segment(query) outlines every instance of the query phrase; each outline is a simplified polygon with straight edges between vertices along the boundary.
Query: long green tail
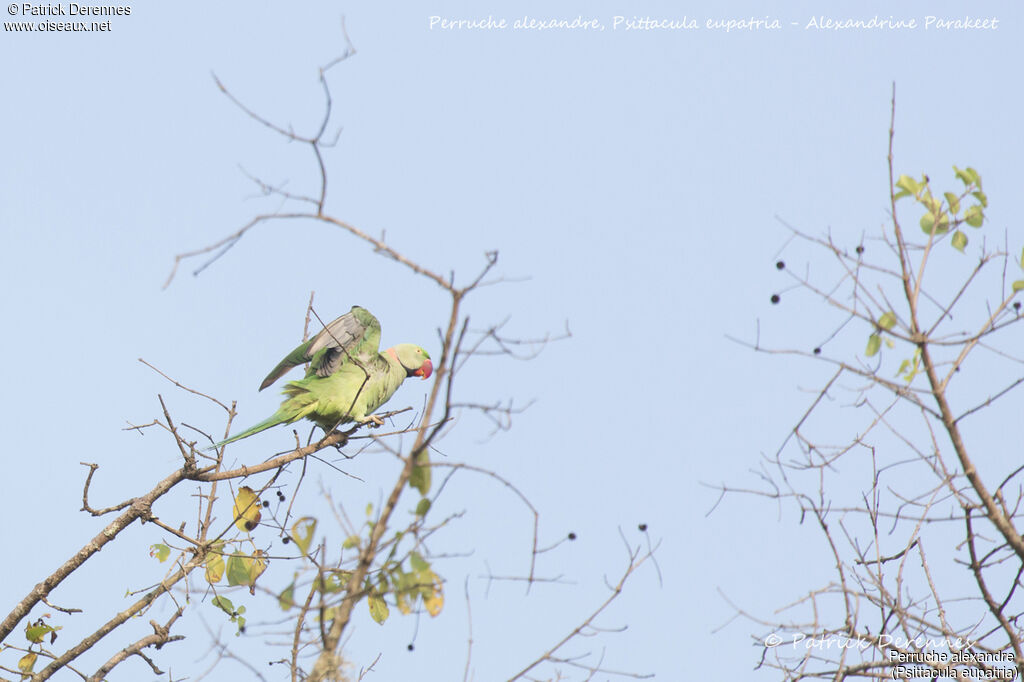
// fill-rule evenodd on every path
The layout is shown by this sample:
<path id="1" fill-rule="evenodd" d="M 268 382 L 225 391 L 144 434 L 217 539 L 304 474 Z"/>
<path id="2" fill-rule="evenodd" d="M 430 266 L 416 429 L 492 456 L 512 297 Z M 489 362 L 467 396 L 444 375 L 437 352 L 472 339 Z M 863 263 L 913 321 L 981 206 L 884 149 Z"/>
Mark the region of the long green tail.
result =
<path id="1" fill-rule="evenodd" d="M 301 418 L 301 415 L 296 416 L 293 411 L 285 412 L 283 407 L 268 418 L 245 430 L 237 434 L 206 448 L 209 451 L 248 437 L 280 424 L 289 423 Z"/>

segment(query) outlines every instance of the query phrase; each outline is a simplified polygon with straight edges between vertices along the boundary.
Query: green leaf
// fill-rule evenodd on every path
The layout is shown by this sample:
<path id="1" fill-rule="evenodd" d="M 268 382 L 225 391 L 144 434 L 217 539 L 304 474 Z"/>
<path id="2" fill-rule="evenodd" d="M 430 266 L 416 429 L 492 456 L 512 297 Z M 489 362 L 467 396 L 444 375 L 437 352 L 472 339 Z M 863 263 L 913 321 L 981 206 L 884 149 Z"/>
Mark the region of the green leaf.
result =
<path id="1" fill-rule="evenodd" d="M 315 585 L 316 589 L 326 594 L 332 594 L 340 591 L 345 588 L 352 575 L 352 571 L 344 570 L 333 570 L 321 581 L 318 579 Z"/>
<path id="2" fill-rule="evenodd" d="M 894 313 L 890 312 L 886 312 L 878 320 L 877 324 L 881 329 L 890 330 L 895 326 L 897 319 Z"/>
<path id="3" fill-rule="evenodd" d="M 351 549 L 359 546 L 360 542 L 360 537 L 357 535 L 349 535 L 343 543 L 343 549 Z"/>
<path id="4" fill-rule="evenodd" d="M 973 181 L 971 177 L 964 171 L 960 169 L 954 165 L 953 169 L 957 177 L 965 186 L 969 186 Z"/>
<path id="5" fill-rule="evenodd" d="M 419 491 L 421 495 L 426 496 L 429 492 L 431 485 L 431 472 L 429 456 L 425 450 L 421 450 L 416 456 L 414 468 L 410 475 L 409 482 L 409 486 Z"/>
<path id="6" fill-rule="evenodd" d="M 945 192 L 944 195 L 950 212 L 956 215 L 960 210 L 960 203 L 959 199 L 957 195 L 951 192 Z"/>
<path id="7" fill-rule="evenodd" d="M 871 357 L 877 354 L 880 348 L 881 342 L 881 337 L 877 334 L 872 334 L 869 338 L 865 354 L 867 357 Z"/>
<path id="8" fill-rule="evenodd" d="M 295 605 L 294 596 L 295 583 L 293 582 L 279 594 L 278 600 L 279 606 L 282 611 L 287 611 Z"/>
<path id="9" fill-rule="evenodd" d="M 410 565 L 416 572 L 430 571 L 430 564 L 417 552 L 414 551 L 410 553 Z"/>
<path id="10" fill-rule="evenodd" d="M 949 228 L 949 217 L 947 212 L 943 211 L 936 213 L 929 211 L 923 215 L 920 221 L 920 225 L 922 230 L 925 234 L 932 235 L 934 230 L 934 235 L 940 235 L 946 233 Z M 936 214 L 938 217 L 936 222 Z"/>
<path id="11" fill-rule="evenodd" d="M 293 524 L 291 536 L 303 555 L 308 557 L 308 551 L 312 541 L 317 524 L 317 520 L 312 517 L 302 517 Z"/>
<path id="12" fill-rule="evenodd" d="M 982 186 L 980 175 L 976 170 L 971 167 L 967 167 L 966 171 L 972 178 L 973 183 L 976 185 L 979 190 L 983 187 Z"/>
<path id="13" fill-rule="evenodd" d="M 157 558 L 159 562 L 165 562 L 169 557 L 170 549 L 166 544 L 158 543 L 150 546 L 150 556 Z"/>
<path id="14" fill-rule="evenodd" d="M 976 205 L 968 208 L 964 215 L 964 220 L 971 226 L 976 228 L 982 225 L 984 218 L 982 206 Z"/>
<path id="15" fill-rule="evenodd" d="M 963 253 L 968 242 L 968 239 L 964 232 L 958 230 L 953 234 L 952 241 L 952 247 Z"/>
<path id="16" fill-rule="evenodd" d="M 978 200 L 982 207 L 987 208 L 988 204 L 987 195 L 979 190 L 972 193 L 972 196 Z"/>
<path id="17" fill-rule="evenodd" d="M 1024 269 L 1024 249 L 1022 249 L 1021 256 L 1019 262 L 1021 268 Z"/>
<path id="18" fill-rule="evenodd" d="M 981 181 L 980 176 L 975 169 L 968 167 L 965 169 L 960 169 L 955 166 L 952 166 L 957 176 L 965 186 L 976 185 L 980 190 L 981 186 Z"/>
<path id="19" fill-rule="evenodd" d="M 1024 280 L 1018 280 L 1013 282 L 1012 287 L 1013 291 L 1016 292 L 1024 289 Z"/>
<path id="20" fill-rule="evenodd" d="M 373 505 L 372 503 L 368 503 L 365 510 L 365 514 L 369 519 L 372 515 L 373 511 Z"/>
<path id="21" fill-rule="evenodd" d="M 218 594 L 211 601 L 212 605 L 220 609 L 230 616 L 235 616 L 235 609 L 231 601 L 227 598 Z"/>
<path id="22" fill-rule="evenodd" d="M 431 502 L 429 498 L 423 497 L 417 504 L 415 511 L 416 516 L 421 517 L 425 516 L 429 510 L 431 506 Z"/>
<path id="23" fill-rule="evenodd" d="M 28 641 L 32 643 L 41 643 L 48 634 L 56 633 L 61 627 L 55 627 L 45 624 L 40 618 L 36 623 L 27 625 L 25 631 L 25 636 Z M 51 638 L 51 643 L 56 638 L 55 634 Z"/>
<path id="24" fill-rule="evenodd" d="M 371 594 L 368 598 L 368 602 L 370 614 L 374 621 L 382 625 L 387 619 L 389 615 L 389 608 L 383 597 L 377 594 Z"/>
<path id="25" fill-rule="evenodd" d="M 904 174 L 899 177 L 896 182 L 896 186 L 905 192 L 915 196 L 920 191 L 920 184 L 912 178 Z"/>
<path id="26" fill-rule="evenodd" d="M 240 554 L 232 554 L 227 561 L 227 572 L 228 584 L 234 586 L 247 584 L 248 578 L 248 570 L 244 560 L 246 557 Z"/>

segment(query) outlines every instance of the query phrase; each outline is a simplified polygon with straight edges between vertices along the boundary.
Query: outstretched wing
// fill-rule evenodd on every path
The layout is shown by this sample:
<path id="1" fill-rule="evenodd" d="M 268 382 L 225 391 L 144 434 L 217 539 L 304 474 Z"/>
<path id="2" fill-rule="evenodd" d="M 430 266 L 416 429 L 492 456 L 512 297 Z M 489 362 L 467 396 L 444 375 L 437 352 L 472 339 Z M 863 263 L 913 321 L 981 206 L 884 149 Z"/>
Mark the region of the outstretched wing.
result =
<path id="1" fill-rule="evenodd" d="M 295 366 L 310 362 L 310 373 L 324 378 L 334 373 L 345 363 L 354 360 L 360 363 L 366 363 L 378 353 L 380 337 L 380 326 L 378 321 L 368 310 L 355 305 L 351 310 L 328 324 L 316 335 L 296 348 L 270 372 L 260 385 L 260 391 L 269 386 Z"/>

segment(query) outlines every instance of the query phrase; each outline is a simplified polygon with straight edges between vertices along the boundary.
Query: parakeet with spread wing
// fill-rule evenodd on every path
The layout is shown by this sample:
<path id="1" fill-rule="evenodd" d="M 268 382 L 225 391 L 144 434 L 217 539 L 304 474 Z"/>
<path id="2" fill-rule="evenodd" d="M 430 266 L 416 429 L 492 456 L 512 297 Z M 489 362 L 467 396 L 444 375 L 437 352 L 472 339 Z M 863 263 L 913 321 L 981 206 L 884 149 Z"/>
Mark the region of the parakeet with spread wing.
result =
<path id="1" fill-rule="evenodd" d="M 250 436 L 279 424 L 292 423 L 303 418 L 309 419 L 328 432 L 341 424 L 350 422 L 383 424 L 383 420 L 371 414 L 388 401 L 407 377 L 416 376 L 428 379 L 433 370 L 429 355 L 422 347 L 411 344 L 400 344 L 378 353 L 381 329 L 378 320 L 365 308 L 354 306 L 350 311 L 325 326 L 320 332 L 288 354 L 263 380 L 259 390 L 267 388 L 294 367 L 309 362 L 309 368 L 304 378 L 286 384 L 283 393 L 287 397 L 276 412 L 263 421 L 211 447 L 216 448 Z"/>

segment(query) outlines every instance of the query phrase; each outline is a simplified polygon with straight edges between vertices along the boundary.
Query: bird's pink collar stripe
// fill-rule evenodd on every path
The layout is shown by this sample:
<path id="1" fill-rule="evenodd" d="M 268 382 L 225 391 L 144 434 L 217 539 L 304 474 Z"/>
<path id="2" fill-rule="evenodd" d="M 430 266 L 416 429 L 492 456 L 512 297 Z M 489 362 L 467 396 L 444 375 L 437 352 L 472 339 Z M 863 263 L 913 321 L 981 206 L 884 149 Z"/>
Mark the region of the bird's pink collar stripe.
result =
<path id="1" fill-rule="evenodd" d="M 397 362 L 401 363 L 394 348 L 392 347 L 393 348 L 389 348 L 384 351 Z"/>

